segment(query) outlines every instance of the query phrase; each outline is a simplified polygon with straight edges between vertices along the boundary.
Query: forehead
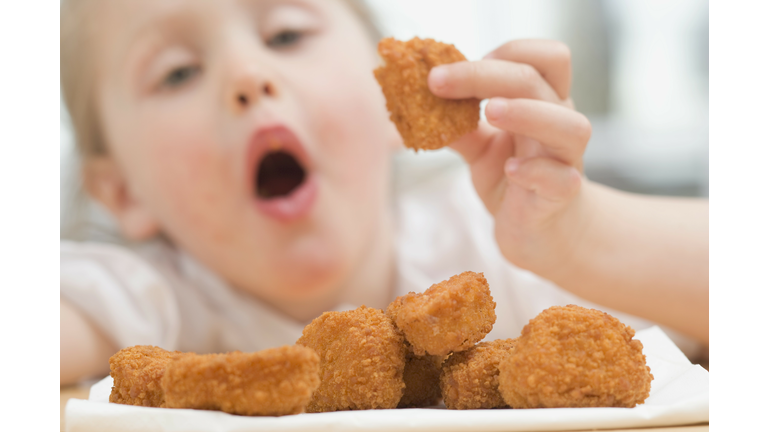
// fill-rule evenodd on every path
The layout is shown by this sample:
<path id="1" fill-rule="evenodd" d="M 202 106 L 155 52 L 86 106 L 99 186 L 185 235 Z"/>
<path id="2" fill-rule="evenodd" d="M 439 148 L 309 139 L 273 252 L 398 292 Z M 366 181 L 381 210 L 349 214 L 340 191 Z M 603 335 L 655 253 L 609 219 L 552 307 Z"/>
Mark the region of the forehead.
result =
<path id="1" fill-rule="evenodd" d="M 96 2 L 98 11 L 97 19 L 104 34 L 119 33 L 129 40 L 138 36 L 147 31 L 172 30 L 191 25 L 215 25 L 224 22 L 229 25 L 233 21 L 238 20 L 242 21 L 249 20 L 252 25 L 259 25 L 253 18 L 258 18 L 278 8 L 301 8 L 317 12 L 325 12 L 341 3 L 336 0 L 108 0 Z"/>

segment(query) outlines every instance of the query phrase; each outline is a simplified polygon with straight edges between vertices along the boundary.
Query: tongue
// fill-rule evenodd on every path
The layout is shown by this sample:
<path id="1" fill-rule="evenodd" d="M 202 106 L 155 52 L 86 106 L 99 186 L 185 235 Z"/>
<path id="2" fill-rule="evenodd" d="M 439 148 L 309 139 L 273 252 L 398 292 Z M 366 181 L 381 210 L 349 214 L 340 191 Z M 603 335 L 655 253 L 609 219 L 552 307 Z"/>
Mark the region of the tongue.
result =
<path id="1" fill-rule="evenodd" d="M 295 178 L 287 177 L 272 177 L 259 186 L 258 196 L 265 198 L 272 198 L 289 195 L 301 182 L 297 182 Z"/>

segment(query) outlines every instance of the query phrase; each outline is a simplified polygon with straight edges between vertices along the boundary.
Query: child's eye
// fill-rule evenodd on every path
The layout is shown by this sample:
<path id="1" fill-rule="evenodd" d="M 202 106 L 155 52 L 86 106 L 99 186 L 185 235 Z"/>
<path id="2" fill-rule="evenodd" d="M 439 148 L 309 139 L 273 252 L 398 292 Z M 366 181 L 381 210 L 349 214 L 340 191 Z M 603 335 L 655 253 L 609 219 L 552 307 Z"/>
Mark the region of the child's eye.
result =
<path id="1" fill-rule="evenodd" d="M 177 87 L 183 84 L 196 76 L 200 71 L 200 67 L 196 66 L 184 66 L 173 69 L 164 79 L 162 85 L 168 87 Z"/>
<path id="2" fill-rule="evenodd" d="M 303 37 L 303 33 L 295 30 L 285 30 L 278 33 L 267 40 L 267 46 L 274 48 L 284 48 L 295 44 Z"/>

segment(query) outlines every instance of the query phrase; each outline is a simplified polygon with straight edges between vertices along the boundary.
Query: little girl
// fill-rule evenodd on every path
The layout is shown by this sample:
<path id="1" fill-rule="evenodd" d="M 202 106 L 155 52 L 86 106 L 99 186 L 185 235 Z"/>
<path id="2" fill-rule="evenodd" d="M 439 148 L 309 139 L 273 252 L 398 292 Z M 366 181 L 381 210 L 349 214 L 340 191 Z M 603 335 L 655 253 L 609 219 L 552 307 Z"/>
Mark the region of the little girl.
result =
<path id="1" fill-rule="evenodd" d="M 704 345 L 708 344 L 708 203 L 694 200 L 643 197 L 615 191 L 588 181 L 582 174 L 582 155 L 591 133 L 588 120 L 574 110 L 570 97 L 570 54 L 562 43 L 530 40 L 508 42 L 480 60 L 437 67 L 429 75 L 430 90 L 439 97 L 490 99 L 478 129 L 451 145 L 468 164 L 394 190 L 390 161 L 402 146 L 372 72 L 379 62 L 368 16 L 356 1 L 330 0 L 63 0 L 61 8 L 61 80 L 82 157 L 85 190 L 111 213 L 127 245 L 61 242 L 61 384 L 109 372 L 107 358 L 122 347 L 141 344 L 195 352 L 254 351 L 295 342 L 306 324 L 326 310 L 346 310 L 362 304 L 382 309 L 398 295 L 420 290 L 465 270 L 484 272 L 497 304 L 497 321 L 489 339 L 516 337 L 528 320 L 550 305 L 572 303 L 629 313 L 667 326 Z M 639 329 L 650 323 L 617 312 L 621 319 Z"/>

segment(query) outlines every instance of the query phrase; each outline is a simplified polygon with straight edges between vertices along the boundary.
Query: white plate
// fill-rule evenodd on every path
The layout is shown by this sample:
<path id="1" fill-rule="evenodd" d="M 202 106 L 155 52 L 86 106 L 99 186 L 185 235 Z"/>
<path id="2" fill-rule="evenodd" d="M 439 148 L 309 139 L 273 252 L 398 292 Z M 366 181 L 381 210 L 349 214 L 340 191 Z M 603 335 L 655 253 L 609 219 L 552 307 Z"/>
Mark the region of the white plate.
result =
<path id="1" fill-rule="evenodd" d="M 71 432 L 110 431 L 120 432 L 137 431 L 191 432 L 200 431 L 236 432 L 259 431 L 308 431 L 323 430 L 346 431 L 356 430 L 381 431 L 541 431 L 624 428 L 682 425 L 709 421 L 708 372 L 697 365 L 692 365 L 668 337 L 657 326 L 637 332 L 636 338 L 643 342 L 647 363 L 654 377 L 649 398 L 643 404 L 633 408 L 592 408 L 467 410 L 457 411 L 440 408 L 356 411 L 296 415 L 279 417 L 246 417 L 211 411 L 149 408 L 107 403 L 113 381 L 108 377 L 92 386 L 89 400 L 70 399 L 66 407 L 66 429 Z"/>

